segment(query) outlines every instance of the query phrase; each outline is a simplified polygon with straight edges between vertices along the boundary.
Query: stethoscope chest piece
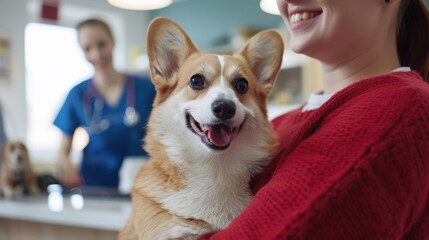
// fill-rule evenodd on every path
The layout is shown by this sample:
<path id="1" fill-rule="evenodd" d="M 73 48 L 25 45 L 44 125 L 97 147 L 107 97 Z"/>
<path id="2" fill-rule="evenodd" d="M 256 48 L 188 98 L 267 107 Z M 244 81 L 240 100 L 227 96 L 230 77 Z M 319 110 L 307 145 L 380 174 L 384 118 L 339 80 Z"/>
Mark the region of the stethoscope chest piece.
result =
<path id="1" fill-rule="evenodd" d="M 96 125 L 96 123 L 92 123 L 92 125 L 90 126 L 90 130 L 91 129 L 95 132 L 101 132 L 107 130 L 110 126 L 110 122 L 108 120 L 104 119 L 100 120 Z"/>
<path id="2" fill-rule="evenodd" d="M 136 111 L 134 107 L 127 107 L 125 111 L 124 119 L 123 120 L 125 125 L 129 127 L 137 124 L 139 120 L 139 115 Z"/>

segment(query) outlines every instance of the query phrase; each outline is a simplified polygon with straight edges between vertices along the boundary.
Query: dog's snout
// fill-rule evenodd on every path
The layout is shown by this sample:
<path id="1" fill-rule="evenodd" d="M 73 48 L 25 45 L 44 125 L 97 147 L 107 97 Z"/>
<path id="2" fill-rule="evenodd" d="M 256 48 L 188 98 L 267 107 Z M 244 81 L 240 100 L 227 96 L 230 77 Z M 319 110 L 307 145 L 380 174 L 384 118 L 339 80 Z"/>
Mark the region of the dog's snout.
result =
<path id="1" fill-rule="evenodd" d="M 21 163 L 22 163 L 24 159 L 22 155 L 18 155 L 17 158 L 18 162 Z"/>
<path id="2" fill-rule="evenodd" d="M 220 99 L 218 99 L 212 103 L 211 108 L 214 115 L 218 118 L 222 120 L 227 120 L 232 118 L 235 114 L 236 110 L 236 106 L 234 102 L 230 100 Z"/>

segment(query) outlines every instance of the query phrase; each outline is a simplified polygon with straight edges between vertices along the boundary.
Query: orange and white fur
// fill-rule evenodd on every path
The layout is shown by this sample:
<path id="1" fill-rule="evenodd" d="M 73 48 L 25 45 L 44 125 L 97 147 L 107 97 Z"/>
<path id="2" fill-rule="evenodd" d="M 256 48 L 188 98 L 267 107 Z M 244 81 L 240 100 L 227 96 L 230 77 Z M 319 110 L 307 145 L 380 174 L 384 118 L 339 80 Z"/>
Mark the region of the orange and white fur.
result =
<path id="1" fill-rule="evenodd" d="M 18 197 L 24 193 L 34 194 L 39 192 L 36 175 L 32 167 L 29 157 L 28 151 L 25 145 L 21 142 L 9 142 L 4 143 L 3 150 L 3 158 L 0 164 L 0 193 L 6 198 L 11 198 Z"/>
<path id="2" fill-rule="evenodd" d="M 281 37 L 275 30 L 267 30 L 258 34 L 248 41 L 240 53 L 233 55 L 206 54 L 199 52 L 182 28 L 170 20 L 163 18 L 157 18 L 150 24 L 147 35 L 148 52 L 151 76 L 157 90 L 157 94 L 148 125 L 145 147 L 151 158 L 141 169 L 134 184 L 132 192 L 132 212 L 128 222 L 119 235 L 119 239 L 195 239 L 199 236 L 225 228 L 249 203 L 252 199 L 249 183 L 251 177 L 258 173 L 276 153 L 278 144 L 276 136 L 267 117 L 267 97 L 278 75 L 283 53 L 283 42 Z"/>

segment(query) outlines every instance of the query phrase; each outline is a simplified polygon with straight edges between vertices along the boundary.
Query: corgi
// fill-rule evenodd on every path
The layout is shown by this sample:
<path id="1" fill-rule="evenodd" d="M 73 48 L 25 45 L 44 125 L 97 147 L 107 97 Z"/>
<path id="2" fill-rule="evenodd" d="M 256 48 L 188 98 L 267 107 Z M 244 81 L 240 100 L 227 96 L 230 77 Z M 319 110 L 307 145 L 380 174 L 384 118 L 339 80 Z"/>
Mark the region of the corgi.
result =
<path id="1" fill-rule="evenodd" d="M 37 181 L 37 178 L 30 160 L 27 147 L 21 142 L 15 142 L 7 141 L 3 146 L 3 157 L 2 162 L 0 165 L 0 192 L 6 198 L 13 198 L 18 197 L 25 193 L 35 194 L 40 192 Z"/>
<path id="2" fill-rule="evenodd" d="M 221 55 L 201 53 L 181 27 L 171 20 L 164 18 L 156 18 L 149 26 L 147 34 L 147 46 L 151 76 L 157 92 L 148 124 L 144 146 L 151 158 L 140 170 L 135 180 L 132 191 L 132 210 L 128 221 L 119 234 L 118 239 L 195 239 L 203 235 L 226 228 L 235 217 L 240 214 L 253 198 L 249 185 L 251 178 L 261 170 L 277 153 L 278 139 L 267 117 L 267 98 L 277 78 L 282 60 L 283 50 L 283 41 L 279 33 L 274 30 L 266 30 L 251 38 L 240 52 L 234 55 Z"/>

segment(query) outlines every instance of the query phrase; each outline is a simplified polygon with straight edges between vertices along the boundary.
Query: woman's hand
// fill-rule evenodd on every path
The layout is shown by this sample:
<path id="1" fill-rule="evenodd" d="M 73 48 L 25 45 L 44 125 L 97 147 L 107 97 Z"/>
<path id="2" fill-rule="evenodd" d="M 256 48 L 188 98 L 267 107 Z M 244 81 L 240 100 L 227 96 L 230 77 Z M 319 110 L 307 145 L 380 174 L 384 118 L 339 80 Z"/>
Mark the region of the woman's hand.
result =
<path id="1" fill-rule="evenodd" d="M 60 179 L 59 179 L 62 185 L 68 187 L 70 187 L 82 185 L 84 184 L 84 180 L 83 179 L 80 175 L 75 167 L 69 162 L 67 163 L 63 163 L 61 167 Z"/>
<path id="2" fill-rule="evenodd" d="M 71 149 L 72 143 L 72 139 L 69 135 L 64 134 L 63 135 L 58 156 L 58 162 L 60 169 L 59 177 L 61 184 L 67 187 L 78 186 L 84 184 L 84 180 L 83 179 L 80 175 L 76 168 L 72 163 L 69 158 L 69 156 Z"/>

